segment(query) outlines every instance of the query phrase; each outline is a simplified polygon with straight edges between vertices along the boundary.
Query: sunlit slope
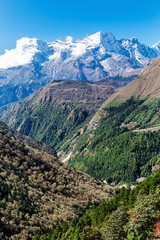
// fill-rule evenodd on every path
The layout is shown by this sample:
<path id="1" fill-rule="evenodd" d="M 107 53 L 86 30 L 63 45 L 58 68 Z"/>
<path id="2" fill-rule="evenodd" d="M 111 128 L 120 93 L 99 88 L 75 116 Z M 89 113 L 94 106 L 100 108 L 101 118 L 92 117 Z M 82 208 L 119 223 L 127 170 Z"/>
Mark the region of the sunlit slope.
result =
<path id="1" fill-rule="evenodd" d="M 159 146 L 160 135 L 159 131 L 160 127 L 160 75 L 160 58 L 159 57 L 144 69 L 139 77 L 131 83 L 112 96 L 105 102 L 101 108 L 93 117 L 86 127 L 86 132 L 76 139 L 76 143 L 74 147 L 70 148 L 71 144 L 68 144 L 68 151 L 72 151 L 69 164 L 88 173 L 93 176 L 113 183 L 122 181 L 134 182 L 139 178 L 149 175 L 154 167 L 159 161 L 159 155 L 160 151 Z"/>

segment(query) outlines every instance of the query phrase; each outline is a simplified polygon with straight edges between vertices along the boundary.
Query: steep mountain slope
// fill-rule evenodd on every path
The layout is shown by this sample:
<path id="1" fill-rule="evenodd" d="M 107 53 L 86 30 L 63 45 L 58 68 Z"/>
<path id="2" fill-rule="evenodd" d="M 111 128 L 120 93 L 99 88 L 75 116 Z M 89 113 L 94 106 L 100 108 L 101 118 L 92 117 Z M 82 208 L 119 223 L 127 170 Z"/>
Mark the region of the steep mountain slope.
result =
<path id="1" fill-rule="evenodd" d="M 133 240 L 137 239 L 146 240 L 146 239 L 153 240 L 160 238 L 160 222 L 159 218 L 160 212 L 160 171 L 158 171 L 154 176 L 150 177 L 133 189 L 127 188 L 122 188 L 119 194 L 109 201 L 103 202 L 98 206 L 96 206 L 92 209 L 86 211 L 81 218 L 76 219 L 74 218 L 69 224 L 65 223 L 58 225 L 53 232 L 42 232 L 41 234 L 37 234 L 32 240 L 52 240 L 50 239 L 59 240 L 74 240 L 78 239 L 87 240 Z"/>
<path id="2" fill-rule="evenodd" d="M 130 98 L 132 96 L 136 96 L 154 98 L 152 99 L 159 98 L 160 98 L 160 57 L 158 57 L 144 68 L 139 76 L 132 82 L 122 89 L 116 94 L 112 96 L 109 100 L 110 102 L 113 98 L 115 102 L 115 98 L 116 99 L 119 101 L 125 100 Z"/>
<path id="3" fill-rule="evenodd" d="M 160 50 L 159 43 L 155 45 L 151 48 L 139 42 L 137 38 L 117 40 L 112 33 L 104 33 L 99 32 L 79 40 L 74 40 L 70 37 L 68 37 L 64 40 L 60 40 L 50 43 L 46 43 L 40 40 L 33 38 L 23 38 L 17 41 L 16 49 L 6 50 L 5 54 L 0 56 L 0 106 L 20 99 L 27 96 L 46 84 L 53 79 L 56 80 L 90 80 L 95 81 L 107 77 L 121 76 L 126 77 L 134 76 L 138 75 L 142 68 L 145 66 L 160 54 Z"/>
<path id="4" fill-rule="evenodd" d="M 114 91 L 114 89 L 122 85 L 122 83 L 118 84 L 118 83 L 112 80 L 104 80 L 95 84 L 89 82 L 71 81 L 53 81 L 28 98 L 19 102 L 8 105 L 1 108 L 1 119 L 11 126 L 17 129 L 22 133 L 30 136 L 34 138 L 39 141 L 49 144 L 57 148 L 60 146 L 81 127 L 87 121 L 88 121 L 91 116 Z"/>
<path id="5" fill-rule="evenodd" d="M 33 148 L 36 148 L 45 152 L 54 156 L 56 156 L 57 155 L 54 149 L 50 147 L 50 146 L 39 142 L 35 140 L 28 136 L 24 135 L 23 135 L 12 128 L 8 127 L 4 122 L 0 121 L 0 130 L 6 132 L 9 136 L 14 138 L 20 142 L 24 144 L 26 144 Z"/>
<path id="6" fill-rule="evenodd" d="M 101 108 L 86 125 L 81 131 L 83 134 L 77 137 L 71 139 L 61 148 L 62 152 L 69 153 L 69 164 L 99 179 L 103 179 L 112 183 L 121 181 L 134 182 L 139 178 L 148 176 L 151 172 L 155 164 L 158 168 L 160 152 L 159 144 L 160 138 L 160 97 L 159 93 L 160 83 L 160 70 L 159 66 L 160 62 L 160 58 L 159 57 L 144 69 L 139 77 L 131 83 L 113 95 L 105 102 Z"/>
<path id="7" fill-rule="evenodd" d="M 36 234 L 38 230 L 46 228 L 52 230 L 54 229 L 54 226 L 58 221 L 63 220 L 67 221 L 71 218 L 79 215 L 88 206 L 93 202 L 102 201 L 102 199 L 107 199 L 112 195 L 107 192 L 107 186 L 104 186 L 99 182 L 93 179 L 88 175 L 74 169 L 63 164 L 56 158 L 42 151 L 32 148 L 17 141 L 13 137 L 9 137 L 4 131 L 0 131 L 0 239 L 13 239 L 17 240 L 22 239 L 28 239 Z"/>

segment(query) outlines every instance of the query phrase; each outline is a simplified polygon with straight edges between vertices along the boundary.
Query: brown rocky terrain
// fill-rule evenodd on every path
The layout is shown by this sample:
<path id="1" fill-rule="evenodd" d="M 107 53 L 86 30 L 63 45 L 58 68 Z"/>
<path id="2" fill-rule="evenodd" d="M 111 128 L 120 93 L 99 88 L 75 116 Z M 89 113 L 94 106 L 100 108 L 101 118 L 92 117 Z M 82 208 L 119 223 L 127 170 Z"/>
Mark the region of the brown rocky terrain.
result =
<path id="1" fill-rule="evenodd" d="M 33 95 L 38 98 L 36 99 L 41 102 L 48 101 L 54 101 L 58 100 L 59 101 L 80 102 L 87 104 L 92 104 L 90 103 L 101 105 L 102 102 L 113 93 L 115 89 L 123 85 L 121 81 L 121 83 L 115 83 L 117 82 L 109 79 L 103 80 L 105 81 L 94 83 L 94 84 L 90 82 L 84 81 L 86 82 L 80 81 L 51 81 L 49 84 L 42 88 Z"/>

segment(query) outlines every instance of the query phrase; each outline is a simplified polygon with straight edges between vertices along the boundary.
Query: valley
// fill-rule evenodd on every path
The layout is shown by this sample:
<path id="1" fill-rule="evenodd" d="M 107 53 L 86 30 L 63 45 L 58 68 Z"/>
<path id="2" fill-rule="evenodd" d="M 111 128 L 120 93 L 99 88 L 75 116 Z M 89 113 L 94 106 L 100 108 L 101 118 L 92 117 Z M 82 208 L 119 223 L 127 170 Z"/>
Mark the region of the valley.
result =
<path id="1" fill-rule="evenodd" d="M 19 102 L 10 104 L 1 108 L 0 113 L 1 119 L 11 126 L 15 128 L 21 133 L 36 139 L 55 148 L 60 159 L 64 162 L 68 162 L 69 165 L 88 174 L 97 179 L 105 181 L 110 184 L 131 183 L 136 183 L 137 179 L 149 176 L 152 172 L 152 168 L 155 164 L 159 164 L 160 149 L 159 146 L 160 136 L 158 131 L 160 122 L 159 109 L 160 104 L 158 83 L 160 79 L 160 75 L 159 64 L 160 58 L 157 58 L 145 68 L 137 78 L 125 87 L 121 88 L 121 82 L 119 85 L 120 90 L 116 91 L 118 83 L 112 80 L 109 81 L 103 80 L 96 83 L 73 81 L 52 81 L 47 85 L 31 96 Z"/>
<path id="2" fill-rule="evenodd" d="M 159 197 L 160 185 L 160 91 L 160 55 L 159 44 L 149 47 L 139 42 L 137 38 L 117 40 L 111 33 L 98 33 L 79 40 L 74 40 L 69 37 L 65 40 L 58 40 L 49 44 L 37 39 L 23 38 L 17 42 L 16 48 L 0 56 L 0 75 L 1 79 L 0 94 L 0 233 L 0 239 L 7 240 L 117 240 L 121 239 L 134 240 L 152 240 L 158 238 L 160 201 Z M 18 55 L 21 62 L 12 61 Z M 9 55 L 13 57 L 7 62 L 2 60 L 8 59 Z"/>
<path id="3" fill-rule="evenodd" d="M 155 147 L 159 145 L 159 127 L 160 119 L 159 110 L 160 102 L 159 97 L 160 75 L 159 64 L 160 58 L 157 58 L 143 70 L 139 77 L 116 93 L 111 96 L 102 106 L 89 123 L 85 126 L 86 132 L 85 132 L 75 140 L 71 139 L 69 146 L 73 146 L 74 140 L 78 143 L 67 150 L 71 152 L 72 148 L 72 154 L 68 164 L 89 173 L 96 178 L 105 180 L 109 182 L 116 183 L 122 180 L 130 183 L 141 177 L 145 177 L 151 174 L 152 166 L 158 162 L 159 162 L 159 149 Z M 62 147 L 65 151 L 65 146 Z"/>
<path id="4" fill-rule="evenodd" d="M 0 0 L 0 240 L 160 240 L 160 33 L 159 29 L 160 17 L 160 1 L 143 1 L 135 0 L 111 1 L 101 0 L 96 2 L 89 0 L 74 1 L 32 0 Z"/>

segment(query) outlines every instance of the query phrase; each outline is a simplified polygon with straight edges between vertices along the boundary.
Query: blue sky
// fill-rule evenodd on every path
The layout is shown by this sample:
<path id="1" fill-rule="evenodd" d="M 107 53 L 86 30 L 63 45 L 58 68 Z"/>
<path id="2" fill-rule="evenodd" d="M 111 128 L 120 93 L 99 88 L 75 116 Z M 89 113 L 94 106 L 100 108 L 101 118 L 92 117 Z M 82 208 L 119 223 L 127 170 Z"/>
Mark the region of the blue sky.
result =
<path id="1" fill-rule="evenodd" d="M 74 39 L 81 38 L 99 31 L 106 32 L 112 32 L 118 40 L 124 37 L 138 37 L 140 41 L 150 45 L 150 46 L 160 41 L 160 0 L 145 1 L 141 0 L 96 0 L 98 1 L 90 0 L 82 0 L 78 1 L 74 0 L 0 0 L 0 54 L 4 53 L 4 50 L 14 48 L 16 44 L 16 40 L 22 37 L 35 37 L 48 42 L 58 39 L 63 39 L 70 34 Z"/>

